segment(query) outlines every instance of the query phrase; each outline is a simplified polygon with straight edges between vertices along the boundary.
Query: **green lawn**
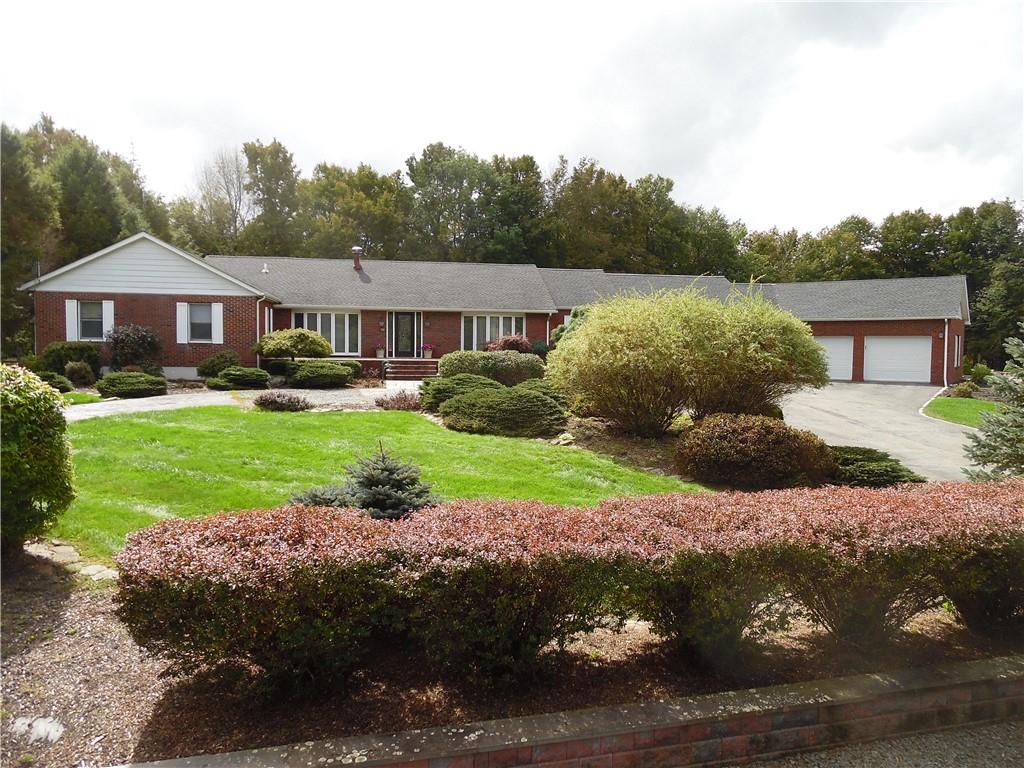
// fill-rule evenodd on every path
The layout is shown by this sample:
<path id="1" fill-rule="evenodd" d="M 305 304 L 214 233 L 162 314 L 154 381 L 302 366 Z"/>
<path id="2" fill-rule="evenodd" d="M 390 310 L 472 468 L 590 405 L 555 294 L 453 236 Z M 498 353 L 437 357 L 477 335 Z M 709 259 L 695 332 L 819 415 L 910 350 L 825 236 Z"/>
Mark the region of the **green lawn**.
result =
<path id="1" fill-rule="evenodd" d="M 71 405 L 85 404 L 90 403 L 100 402 L 104 399 L 98 395 L 86 392 L 73 391 L 64 394 L 63 397 Z"/>
<path id="2" fill-rule="evenodd" d="M 924 409 L 924 413 L 932 417 L 972 427 L 980 427 L 982 415 L 999 410 L 1002 404 L 984 400 L 965 398 L 939 397 L 928 403 Z"/>
<path id="3" fill-rule="evenodd" d="M 308 487 L 342 480 L 343 466 L 374 449 L 379 438 L 401 458 L 419 463 L 425 478 L 443 498 L 519 498 L 571 504 L 590 504 L 608 496 L 700 490 L 698 485 L 625 467 L 593 452 L 530 440 L 461 434 L 445 430 L 417 414 L 402 412 L 267 413 L 224 407 L 193 408 L 147 414 L 91 419 L 69 425 L 79 497 L 53 530 L 56 536 L 70 540 L 87 555 L 107 559 L 122 546 L 125 534 L 165 518 L 203 516 L 219 511 L 275 506 Z"/>

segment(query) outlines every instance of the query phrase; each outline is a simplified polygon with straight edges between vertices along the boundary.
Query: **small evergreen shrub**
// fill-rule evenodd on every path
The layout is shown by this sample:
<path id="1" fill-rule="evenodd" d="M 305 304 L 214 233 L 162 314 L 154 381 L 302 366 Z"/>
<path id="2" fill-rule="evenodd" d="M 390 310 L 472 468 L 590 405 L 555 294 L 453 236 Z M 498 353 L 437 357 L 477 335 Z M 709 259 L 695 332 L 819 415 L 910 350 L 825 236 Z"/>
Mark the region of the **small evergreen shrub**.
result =
<path id="1" fill-rule="evenodd" d="M 289 385 L 298 388 L 325 389 L 342 388 L 348 386 L 353 378 L 353 370 L 351 366 L 341 362 L 322 360 L 300 362 L 294 373 L 289 380 Z"/>
<path id="2" fill-rule="evenodd" d="M 440 377 L 449 377 L 461 373 L 478 375 L 493 379 L 507 386 L 512 386 L 528 379 L 544 377 L 544 363 L 539 357 L 533 354 L 511 351 L 490 352 L 482 351 L 458 351 L 443 355 L 439 360 L 438 370 Z"/>
<path id="3" fill-rule="evenodd" d="M 387 453 L 381 444 L 379 453 L 359 460 L 355 466 L 347 468 L 349 478 L 344 486 L 323 486 L 294 497 L 291 502 L 319 506 L 353 507 L 364 510 L 377 519 L 397 520 L 414 511 L 438 502 L 431 492 L 430 485 L 420 479 L 419 468 L 412 463 L 402 462 Z"/>
<path id="4" fill-rule="evenodd" d="M 450 376 L 428 378 L 422 382 L 420 390 L 420 403 L 425 410 L 436 413 L 445 402 L 453 397 L 478 389 L 488 389 L 495 390 L 502 389 L 503 385 L 490 378 L 473 374 L 457 374 Z"/>
<path id="5" fill-rule="evenodd" d="M 1004 345 L 1008 357 L 1003 372 L 991 377 L 991 387 L 1003 402 L 1003 407 L 997 412 L 985 414 L 977 432 L 969 435 L 966 453 L 969 459 L 981 469 L 965 471 L 972 480 L 998 479 L 1008 477 L 1024 477 L 1024 322 L 1019 322 L 1020 336 L 1007 338 Z"/>
<path id="6" fill-rule="evenodd" d="M 71 392 L 74 388 L 73 383 L 63 375 L 47 371 L 42 371 L 37 374 L 41 380 L 56 390 L 61 393 L 66 393 Z"/>
<path id="7" fill-rule="evenodd" d="M 207 380 L 206 384 L 210 389 L 225 390 L 268 389 L 270 374 L 261 369 L 236 366 L 232 366 L 222 370 L 217 376 Z"/>
<path id="8" fill-rule="evenodd" d="M 676 455 L 676 465 L 681 474 L 703 481 L 751 490 L 800 486 L 814 486 L 823 484 L 836 475 L 837 467 L 828 446 L 812 433 L 794 429 L 777 419 L 765 416 L 719 414 L 701 420 L 685 431 L 679 438 Z"/>
<path id="9" fill-rule="evenodd" d="M 89 364 L 83 361 L 70 361 L 65 366 L 64 376 L 77 387 L 87 387 L 95 384 L 96 378 Z"/>
<path id="10" fill-rule="evenodd" d="M 973 366 L 970 376 L 970 381 L 979 387 L 984 387 L 988 386 L 987 378 L 992 375 L 993 371 L 990 367 L 982 363 L 978 363 Z"/>
<path id="11" fill-rule="evenodd" d="M 99 377 L 101 368 L 101 346 L 93 342 L 78 341 L 76 342 L 59 341 L 48 344 L 39 357 L 38 363 L 39 369 L 64 374 L 68 362 L 86 362 L 92 370 L 95 377 Z"/>
<path id="12" fill-rule="evenodd" d="M 234 351 L 226 350 L 207 357 L 197 365 L 197 372 L 200 377 L 205 378 L 210 378 L 218 376 L 225 369 L 231 367 L 236 367 L 240 366 L 240 356 Z"/>
<path id="13" fill-rule="evenodd" d="M 830 446 L 838 468 L 834 481 L 840 485 L 881 488 L 906 483 L 925 482 L 925 478 L 915 473 L 890 454 L 884 451 L 856 446 Z"/>
<path id="14" fill-rule="evenodd" d="M 387 410 L 417 411 L 421 410 L 420 394 L 410 390 L 400 390 L 376 399 L 375 403 L 380 409 Z"/>
<path id="15" fill-rule="evenodd" d="M 545 379 L 530 379 L 515 386 L 516 389 L 532 391 L 550 398 L 560 405 L 565 410 L 569 410 L 569 405 L 568 400 L 562 393 L 557 390 Z"/>
<path id="16" fill-rule="evenodd" d="M 546 361 L 547 355 L 550 349 L 548 344 L 541 340 L 534 340 L 531 344 L 530 352 L 538 356 L 542 361 Z"/>
<path id="17" fill-rule="evenodd" d="M 513 387 L 498 389 L 478 389 L 449 399 L 440 408 L 439 412 L 446 427 L 458 431 L 520 437 L 543 438 L 556 436 L 565 430 L 567 423 L 567 416 L 563 407 L 549 397 L 532 391 Z"/>
<path id="18" fill-rule="evenodd" d="M 308 410 L 314 406 L 309 400 L 297 394 L 279 391 L 270 391 L 258 395 L 253 402 L 255 407 L 262 411 L 285 412 L 299 412 Z"/>
<path id="19" fill-rule="evenodd" d="M 969 381 L 957 383 L 952 389 L 949 396 L 957 398 L 973 398 L 973 395 L 979 390 L 979 386 L 973 382 Z"/>
<path id="20" fill-rule="evenodd" d="M 0 364 L 0 420 L 3 430 L 0 464 L 0 502 L 3 512 L 0 516 L 0 549 L 6 557 L 17 551 L 26 539 L 42 533 L 69 507 L 75 496 L 69 444 L 66 437 L 66 425 L 61 396 L 33 373 L 19 367 Z"/>
<path id="21" fill-rule="evenodd" d="M 281 376 L 290 378 L 298 368 L 299 363 L 290 359 L 275 358 L 273 359 L 264 359 L 262 362 L 264 369 L 272 376 Z"/>
<path id="22" fill-rule="evenodd" d="M 145 369 L 148 366 L 158 366 L 161 355 L 161 343 L 159 338 L 151 328 L 135 324 L 127 324 L 115 327 L 108 331 L 105 338 L 110 350 L 111 366 L 116 372 L 128 366 L 139 366 Z"/>
<path id="23" fill-rule="evenodd" d="M 486 351 L 514 351 L 522 353 L 532 353 L 533 349 L 530 340 L 524 335 L 517 335 L 502 336 L 486 345 Z"/>
<path id="24" fill-rule="evenodd" d="M 351 369 L 353 379 L 362 377 L 363 371 L 362 363 L 357 360 L 336 360 L 335 363 L 339 365 L 345 366 Z"/>
<path id="25" fill-rule="evenodd" d="M 42 359 L 40 356 L 33 353 L 28 353 L 20 357 L 17 364 L 24 369 L 37 373 L 45 369 L 42 363 Z"/>
<path id="26" fill-rule="evenodd" d="M 96 383 L 96 387 L 102 397 L 140 398 L 167 394 L 167 384 L 166 379 L 139 372 L 120 371 L 109 373 Z"/>
<path id="27" fill-rule="evenodd" d="M 333 352 L 330 342 L 320 334 L 306 329 L 298 328 L 272 331 L 263 336 L 255 346 L 253 350 L 255 354 L 267 358 L 321 358 L 330 356 Z"/>

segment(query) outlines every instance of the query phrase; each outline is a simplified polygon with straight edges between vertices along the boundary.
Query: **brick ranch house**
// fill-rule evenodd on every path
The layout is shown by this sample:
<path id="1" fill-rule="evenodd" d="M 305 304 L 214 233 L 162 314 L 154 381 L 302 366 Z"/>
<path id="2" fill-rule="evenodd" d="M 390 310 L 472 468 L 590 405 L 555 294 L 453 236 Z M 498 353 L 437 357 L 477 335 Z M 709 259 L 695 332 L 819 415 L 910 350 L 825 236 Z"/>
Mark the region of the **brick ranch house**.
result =
<path id="1" fill-rule="evenodd" d="M 259 363 L 251 349 L 259 337 L 272 330 L 303 327 L 322 333 L 332 345 L 335 356 L 362 360 L 365 371 L 411 376 L 433 372 L 437 357 L 458 349 L 479 349 L 502 334 L 524 334 L 532 340 L 546 340 L 574 307 L 623 292 L 681 288 L 695 284 L 713 298 L 725 299 L 735 286 L 719 276 L 613 274 L 595 269 L 549 269 L 528 265 L 362 260 L 356 248 L 348 259 L 214 256 L 197 257 L 145 233 L 140 233 L 19 286 L 34 295 L 36 351 L 57 340 L 101 340 L 113 326 L 132 322 L 153 328 L 163 342 L 165 373 L 172 378 L 195 378 L 197 363 L 216 352 L 233 349 L 247 366 Z M 964 276 L 759 285 L 766 297 L 808 323 L 827 354 L 831 379 L 840 380 L 947 384 L 961 379 L 964 332 L 970 320 Z"/>

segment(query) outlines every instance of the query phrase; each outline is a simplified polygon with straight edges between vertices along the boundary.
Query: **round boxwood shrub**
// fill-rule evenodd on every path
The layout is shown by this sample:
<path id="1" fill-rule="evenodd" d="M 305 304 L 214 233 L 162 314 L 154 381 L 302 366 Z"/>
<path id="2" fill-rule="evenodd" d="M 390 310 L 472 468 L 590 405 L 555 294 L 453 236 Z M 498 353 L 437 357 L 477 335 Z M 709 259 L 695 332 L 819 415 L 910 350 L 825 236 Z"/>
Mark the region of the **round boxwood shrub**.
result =
<path id="1" fill-rule="evenodd" d="M 493 379 L 507 386 L 511 386 L 532 378 L 541 378 L 544 374 L 544 363 L 537 355 L 513 351 L 486 352 L 482 351 L 458 351 L 443 355 L 439 360 L 438 371 L 440 376 L 447 377 L 462 373 L 473 374 Z"/>
<path id="2" fill-rule="evenodd" d="M 792 428 L 772 417 L 729 414 L 718 414 L 699 421 L 683 433 L 678 442 L 676 461 L 680 472 L 697 480 L 750 490 L 823 485 L 836 475 L 837 467 L 831 451 L 827 445 L 812 433 Z"/>
<path id="3" fill-rule="evenodd" d="M 342 362 L 320 360 L 300 362 L 294 373 L 289 380 L 289 385 L 298 388 L 325 389 L 341 388 L 349 385 L 353 378 L 353 368 L 347 364 Z"/>
<path id="4" fill-rule="evenodd" d="M 330 343 L 320 334 L 306 329 L 295 328 L 276 331 L 264 335 L 254 347 L 254 353 L 264 358 L 288 358 L 292 359 L 305 357 L 316 358 L 326 357 L 332 354 L 333 350 Z"/>
<path id="5" fill-rule="evenodd" d="M 61 393 L 71 392 L 74 388 L 73 383 L 63 375 L 47 371 L 42 371 L 37 374 L 41 380 L 56 390 Z"/>
<path id="6" fill-rule="evenodd" d="M 101 368 L 101 347 L 98 343 L 81 341 L 75 342 L 64 342 L 59 341 L 48 344 L 39 357 L 38 365 L 40 370 L 50 371 L 55 373 L 64 374 L 68 362 L 86 362 L 92 370 L 94 377 L 99 377 Z"/>
<path id="7" fill-rule="evenodd" d="M 29 537 L 43 533 L 71 503 L 75 496 L 72 484 L 73 475 L 62 400 L 59 394 L 34 374 L 16 366 L 0 365 L 0 419 L 3 425 L 2 456 L 0 463 L 0 495 L 3 511 L 0 521 L 0 547 L 6 555 L 12 554 Z"/>
<path id="8" fill-rule="evenodd" d="M 523 437 L 552 437 L 564 431 L 567 423 L 566 413 L 560 405 L 549 397 L 529 390 L 514 387 L 497 389 L 476 389 L 448 400 L 440 407 L 440 414 L 446 426 L 453 430 L 476 433 Z"/>
<path id="9" fill-rule="evenodd" d="M 166 379 L 141 372 L 122 372 L 110 372 L 96 383 L 96 388 L 103 397 L 138 398 L 162 395 L 167 394 L 167 384 Z"/>
<path id="10" fill-rule="evenodd" d="M 308 410 L 314 406 L 309 400 L 297 394 L 280 391 L 270 391 L 258 395 L 253 402 L 257 410 L 279 412 L 299 412 Z"/>
<path id="11" fill-rule="evenodd" d="M 222 370 L 216 377 L 207 380 L 207 386 L 212 389 L 223 390 L 268 389 L 270 374 L 262 369 L 237 366 L 232 366 Z"/>
<path id="12" fill-rule="evenodd" d="M 428 378 L 422 382 L 420 392 L 420 404 L 425 410 L 436 413 L 444 402 L 456 396 L 478 389 L 489 389 L 493 390 L 502 389 L 503 385 L 493 379 L 473 374 L 457 374 L 450 376 Z"/>
<path id="13" fill-rule="evenodd" d="M 225 368 L 240 366 L 240 356 L 234 351 L 226 350 L 210 356 L 201 361 L 197 366 L 197 372 L 200 377 L 207 378 L 217 377 Z"/>
<path id="14" fill-rule="evenodd" d="M 95 384 L 96 378 L 89 364 L 83 361 L 71 361 L 66 364 L 64 376 L 76 386 L 81 387 L 87 387 Z"/>

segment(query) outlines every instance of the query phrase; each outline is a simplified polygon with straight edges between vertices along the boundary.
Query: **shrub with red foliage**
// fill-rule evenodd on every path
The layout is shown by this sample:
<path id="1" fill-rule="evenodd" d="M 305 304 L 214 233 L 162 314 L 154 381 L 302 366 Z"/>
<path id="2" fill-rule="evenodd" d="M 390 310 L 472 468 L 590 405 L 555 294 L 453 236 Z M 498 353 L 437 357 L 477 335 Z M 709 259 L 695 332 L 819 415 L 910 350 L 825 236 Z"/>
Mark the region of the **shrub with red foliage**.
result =
<path id="1" fill-rule="evenodd" d="M 416 411 L 422 410 L 419 391 L 403 390 L 398 390 L 378 398 L 375 401 L 376 406 L 384 410 L 393 410 Z"/>
<path id="2" fill-rule="evenodd" d="M 508 335 L 502 336 L 486 345 L 486 351 L 514 351 L 524 353 L 533 353 L 533 349 L 532 342 L 524 335 Z"/>
<path id="3" fill-rule="evenodd" d="M 395 579 L 385 557 L 386 527 L 357 511 L 289 506 L 278 509 L 163 522 L 129 535 L 125 549 L 116 557 L 119 569 L 118 614 L 138 643 L 154 654 L 173 661 L 178 671 L 193 671 L 199 666 L 241 662 L 260 668 L 273 683 L 283 687 L 339 683 L 371 649 L 370 637 L 382 628 L 384 609 L 393 599 Z"/>
<path id="4" fill-rule="evenodd" d="M 917 612 L 948 595 L 968 624 L 1006 627 L 1020 618 L 1024 592 L 1024 479 L 982 484 L 938 483 L 882 489 L 832 487 L 756 493 L 686 494 L 610 499 L 590 510 L 525 501 L 465 501 L 424 509 L 394 524 L 374 521 L 351 510 L 298 507 L 167 522 L 133 533 L 120 557 L 119 613 L 141 645 L 186 669 L 232 661 L 253 664 L 284 683 L 306 685 L 338 680 L 367 658 L 378 633 L 407 630 L 436 661 L 502 682 L 535 673 L 548 645 L 562 646 L 575 635 L 637 613 L 698 661 L 719 666 L 731 661 L 751 636 L 780 622 L 779 598 L 791 595 L 836 638 L 865 645 L 885 639 Z"/>

